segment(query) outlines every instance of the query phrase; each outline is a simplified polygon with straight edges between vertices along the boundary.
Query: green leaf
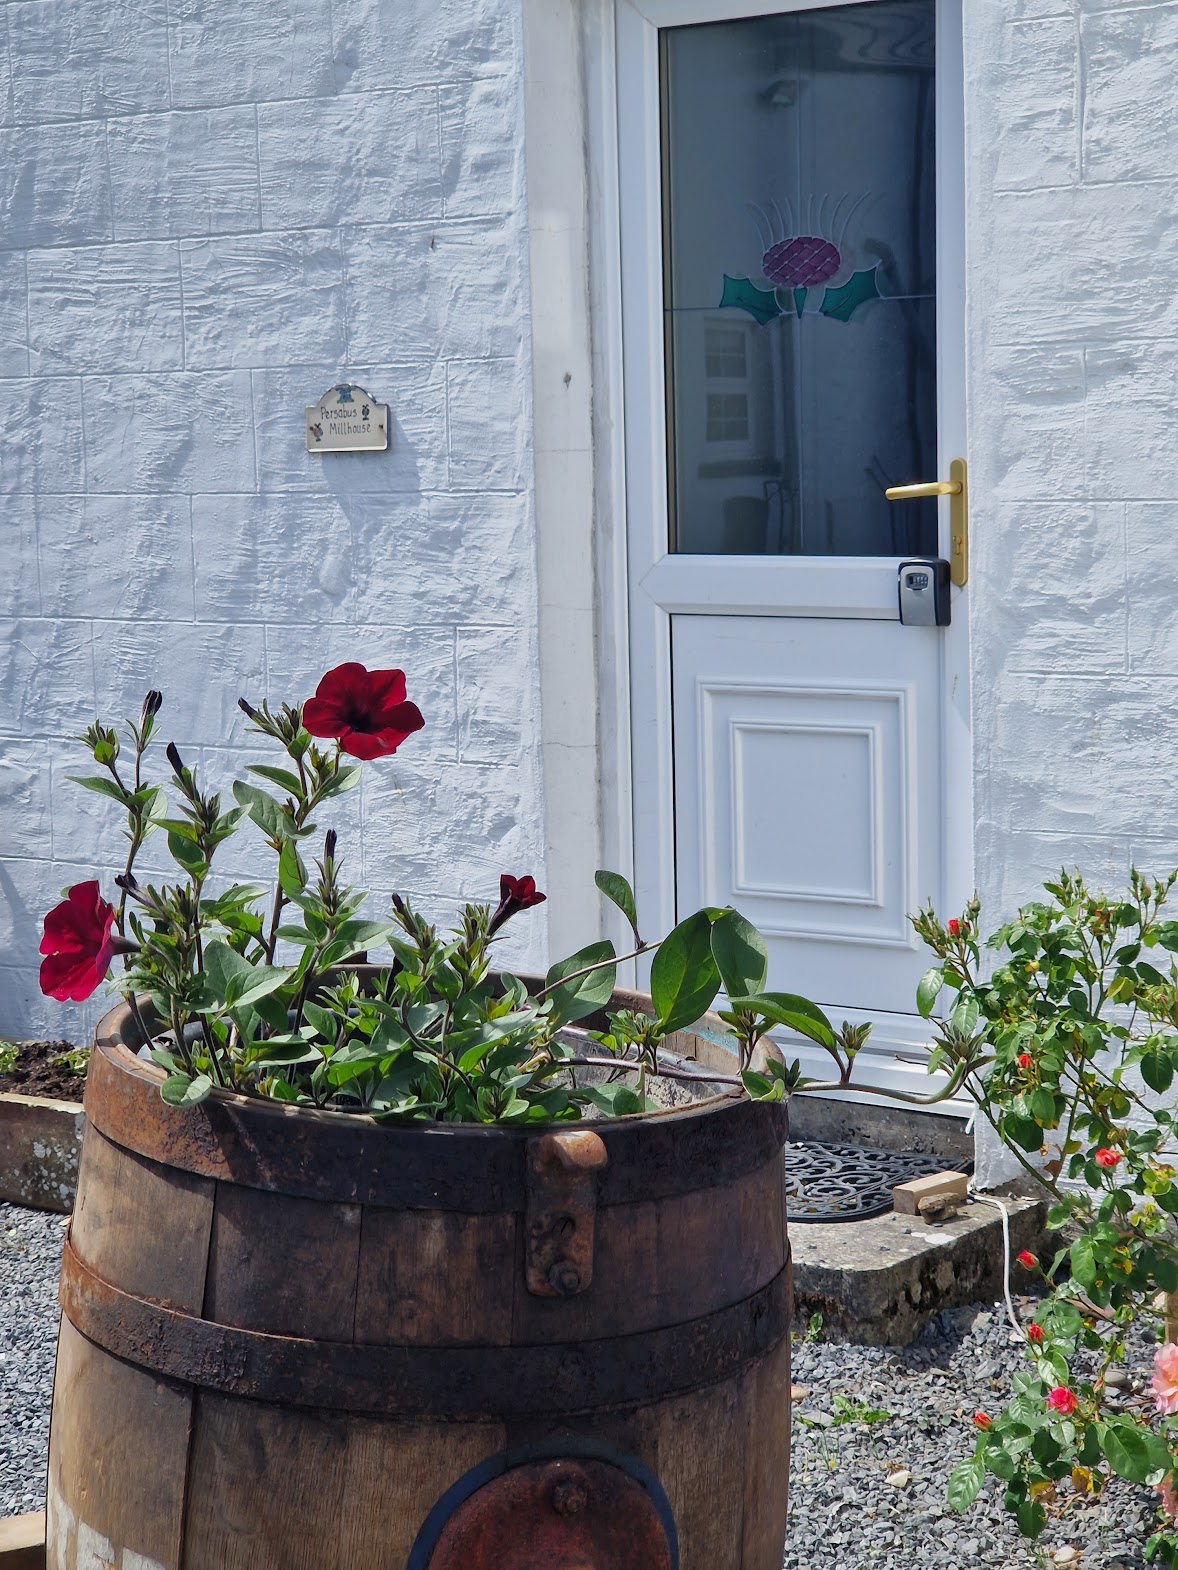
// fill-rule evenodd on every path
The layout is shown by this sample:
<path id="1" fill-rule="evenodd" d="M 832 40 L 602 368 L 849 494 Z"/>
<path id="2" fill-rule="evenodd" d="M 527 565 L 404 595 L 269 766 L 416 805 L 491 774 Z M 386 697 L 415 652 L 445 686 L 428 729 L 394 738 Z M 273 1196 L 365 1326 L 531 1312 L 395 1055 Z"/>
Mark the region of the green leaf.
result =
<path id="1" fill-rule="evenodd" d="M 962 1035 L 971 1035 L 977 1024 L 980 1010 L 977 999 L 971 993 L 960 998 L 953 1010 L 950 1019 L 950 1026 Z"/>
<path id="2" fill-rule="evenodd" d="M 69 776 L 70 782 L 77 784 L 88 790 L 105 795 L 117 801 L 122 805 L 126 805 L 128 797 L 127 793 L 115 783 L 111 778 L 89 776 L 85 777 Z"/>
<path id="3" fill-rule="evenodd" d="M 278 878 L 281 889 L 289 897 L 293 898 L 301 894 L 306 886 L 307 874 L 305 867 L 294 840 L 284 840 L 279 858 Z"/>
<path id="4" fill-rule="evenodd" d="M 1129 1482 L 1144 1484 L 1157 1473 L 1170 1470 L 1173 1464 L 1169 1449 L 1161 1437 L 1141 1427 L 1130 1418 L 1109 1420 L 1098 1433 L 1101 1449 L 1112 1470 Z"/>
<path id="5" fill-rule="evenodd" d="M 362 771 L 359 765 L 342 768 L 316 792 L 319 801 L 330 799 L 353 788 L 359 783 Z"/>
<path id="6" fill-rule="evenodd" d="M 1086 1232 L 1072 1244 L 1069 1253 L 1069 1266 L 1072 1277 L 1087 1291 L 1091 1292 L 1096 1286 L 1099 1273 L 1099 1266 L 1092 1237 Z"/>
<path id="7" fill-rule="evenodd" d="M 744 996 L 761 992 L 767 982 L 768 954 L 764 940 L 758 930 L 737 911 L 731 910 L 712 924 L 710 938 L 711 950 L 725 990 L 730 998 L 734 995 Z"/>
<path id="8" fill-rule="evenodd" d="M 554 988 L 548 995 L 553 1008 L 553 1017 L 561 1024 L 571 1023 L 606 1006 L 613 992 L 616 978 L 616 965 L 600 963 L 614 959 L 616 950 L 610 940 L 592 944 L 552 966 L 546 975 L 546 986 Z M 601 965 L 601 969 L 595 969 L 562 986 L 553 985 L 591 965 Z"/>
<path id="9" fill-rule="evenodd" d="M 1032 1090 L 1028 1098 L 1028 1104 L 1031 1115 L 1040 1126 L 1052 1127 L 1056 1121 L 1055 1099 L 1051 1092 L 1044 1087 L 1040 1086 Z"/>
<path id="10" fill-rule="evenodd" d="M 785 1086 L 782 1077 L 769 1078 L 753 1070 L 743 1070 L 740 1076 L 744 1087 L 753 1100 L 762 1100 L 779 1101 L 783 1099 Z"/>
<path id="11" fill-rule="evenodd" d="M 964 1512 L 971 1505 L 981 1489 L 985 1474 L 985 1467 L 981 1455 L 976 1453 L 970 1457 L 960 1462 L 951 1472 L 948 1484 L 947 1497 L 950 1508 L 956 1512 Z"/>
<path id="12" fill-rule="evenodd" d="M 770 1021 L 814 1041 L 828 1050 L 834 1046 L 835 1034 L 829 1020 L 818 1006 L 798 995 L 772 992 L 730 999 L 733 1008 L 748 1008 L 760 1013 Z"/>
<path id="13" fill-rule="evenodd" d="M 1017 1526 L 1024 1536 L 1034 1538 L 1041 1533 L 1046 1523 L 1046 1513 L 1043 1505 L 1033 1498 L 1028 1496 L 1018 1502 L 1014 1512 Z"/>
<path id="14" fill-rule="evenodd" d="M 930 1018 L 944 983 L 944 974 L 941 967 L 933 967 L 925 972 L 918 985 L 916 998 L 919 1014 L 926 1019 Z"/>
<path id="15" fill-rule="evenodd" d="M 616 905 L 626 919 L 633 932 L 636 944 L 640 942 L 636 917 L 636 906 L 633 891 L 627 879 L 620 874 L 605 870 L 598 870 L 595 874 L 595 883 L 598 889 Z"/>
<path id="16" fill-rule="evenodd" d="M 1169 1056 L 1161 1051 L 1151 1051 L 1144 1054 L 1140 1061 L 1140 1070 L 1142 1079 L 1149 1088 L 1159 1094 L 1163 1093 L 1169 1088 L 1174 1076 L 1173 1064 Z"/>
<path id="17" fill-rule="evenodd" d="M 274 842 L 298 836 L 298 831 L 292 818 L 274 798 L 266 792 L 244 781 L 235 780 L 232 787 L 234 797 L 261 829 L 266 837 Z"/>
<path id="18" fill-rule="evenodd" d="M 206 1074 L 199 1074 L 192 1078 L 182 1073 L 176 1073 L 168 1076 L 160 1088 L 161 1098 L 170 1105 L 180 1107 L 188 1107 L 196 1105 L 206 1099 L 212 1088 L 212 1079 Z"/>
<path id="19" fill-rule="evenodd" d="M 675 927 L 662 941 L 653 961 L 651 975 L 651 992 L 660 1024 L 667 1034 L 696 1022 L 710 1007 L 720 987 L 720 974 L 711 951 L 712 922 L 707 911 L 699 911 Z"/>
<path id="20" fill-rule="evenodd" d="M 169 850 L 173 858 L 182 869 L 190 874 L 198 877 L 208 869 L 204 855 L 198 846 L 175 830 L 168 830 L 167 837 Z"/>
<path id="21" fill-rule="evenodd" d="M 288 770 L 266 765 L 248 765 L 247 771 L 265 779 L 286 791 L 297 800 L 302 796 L 302 785 L 297 776 Z"/>

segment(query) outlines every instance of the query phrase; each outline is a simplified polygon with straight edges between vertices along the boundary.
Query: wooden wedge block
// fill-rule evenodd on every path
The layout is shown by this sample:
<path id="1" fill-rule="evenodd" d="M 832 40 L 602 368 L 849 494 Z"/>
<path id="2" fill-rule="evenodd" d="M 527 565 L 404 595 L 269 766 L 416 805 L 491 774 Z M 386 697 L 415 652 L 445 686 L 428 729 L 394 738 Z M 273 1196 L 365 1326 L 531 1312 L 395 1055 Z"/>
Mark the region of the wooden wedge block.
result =
<path id="1" fill-rule="evenodd" d="M 895 1186 L 893 1190 L 893 1209 L 898 1214 L 913 1216 L 918 1215 L 920 1202 L 926 1198 L 943 1195 L 958 1198 L 963 1202 L 967 1196 L 969 1179 L 965 1173 L 946 1171 L 929 1175 Z"/>
<path id="2" fill-rule="evenodd" d="M 46 1517 L 44 1511 L 0 1519 L 0 1570 L 44 1570 L 46 1562 Z"/>

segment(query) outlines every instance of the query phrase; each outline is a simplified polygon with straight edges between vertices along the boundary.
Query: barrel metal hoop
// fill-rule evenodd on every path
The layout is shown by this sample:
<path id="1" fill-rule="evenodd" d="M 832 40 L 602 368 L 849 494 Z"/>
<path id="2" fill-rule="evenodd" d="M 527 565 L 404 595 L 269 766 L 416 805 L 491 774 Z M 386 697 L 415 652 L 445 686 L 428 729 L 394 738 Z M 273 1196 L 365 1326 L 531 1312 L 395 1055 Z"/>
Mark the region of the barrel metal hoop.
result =
<path id="1" fill-rule="evenodd" d="M 789 1329 L 788 1267 L 753 1296 L 717 1312 L 669 1327 L 619 1337 L 560 1345 L 444 1348 L 364 1345 L 281 1336 L 217 1324 L 126 1293 L 90 1272 L 66 1239 L 59 1292 L 62 1309 L 74 1328 L 103 1350 L 162 1377 L 248 1399 L 301 1408 L 454 1421 L 563 1416 L 603 1408 L 640 1406 L 726 1380 L 775 1347 Z"/>
<path id="2" fill-rule="evenodd" d="M 99 1023 L 83 1101 L 88 1120 L 110 1141 L 149 1160 L 238 1186 L 331 1202 L 481 1214 L 526 1211 L 526 1146 L 536 1129 L 450 1124 L 382 1125 L 363 1115 L 293 1107 L 216 1090 L 195 1108 L 165 1105 L 158 1092 L 163 1073 L 126 1050 L 131 1013 L 124 1004 Z M 759 1102 L 733 1094 L 694 1107 L 594 1123 L 609 1158 L 598 1179 L 597 1202 L 601 1207 L 657 1200 L 732 1184 L 772 1161 L 780 1161 L 789 1130 L 786 1104 Z"/>

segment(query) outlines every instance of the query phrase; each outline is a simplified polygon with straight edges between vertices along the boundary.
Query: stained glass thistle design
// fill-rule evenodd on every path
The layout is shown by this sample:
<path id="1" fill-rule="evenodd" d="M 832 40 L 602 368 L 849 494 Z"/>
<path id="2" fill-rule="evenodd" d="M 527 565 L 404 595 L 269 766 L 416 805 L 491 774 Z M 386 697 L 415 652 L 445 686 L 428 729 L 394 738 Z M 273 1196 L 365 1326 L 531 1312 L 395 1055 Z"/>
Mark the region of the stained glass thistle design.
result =
<path id="1" fill-rule="evenodd" d="M 852 272 L 841 284 L 830 282 L 845 272 L 843 245 L 851 221 L 871 198 L 868 192 L 848 207 L 849 195 L 830 203 L 829 220 L 823 221 L 830 199 L 824 196 L 818 204 L 816 223 L 812 204 L 806 227 L 819 232 L 798 232 L 787 197 L 785 217 L 775 198 L 766 206 L 748 203 L 764 249 L 761 262 L 764 279 L 772 287 L 764 289 L 750 279 L 724 275 L 720 308 L 741 308 L 762 326 L 792 310 L 800 319 L 811 291 L 826 283 L 818 310 L 819 314 L 846 322 L 863 303 L 881 297 L 877 281 L 878 264 Z M 837 234 L 838 240 L 824 237 L 826 233 Z"/>

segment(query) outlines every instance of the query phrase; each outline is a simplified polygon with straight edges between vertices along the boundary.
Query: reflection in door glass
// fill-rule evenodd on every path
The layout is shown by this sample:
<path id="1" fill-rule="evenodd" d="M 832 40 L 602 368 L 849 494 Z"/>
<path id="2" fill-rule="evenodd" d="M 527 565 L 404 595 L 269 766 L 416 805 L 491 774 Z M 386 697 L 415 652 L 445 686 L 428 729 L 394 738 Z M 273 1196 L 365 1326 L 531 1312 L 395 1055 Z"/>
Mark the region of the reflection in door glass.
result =
<path id="1" fill-rule="evenodd" d="M 888 503 L 887 486 L 936 478 L 934 0 L 872 0 L 868 3 L 663 30 L 665 294 L 669 408 L 671 549 L 683 552 L 887 556 L 937 553 L 936 503 Z"/>

